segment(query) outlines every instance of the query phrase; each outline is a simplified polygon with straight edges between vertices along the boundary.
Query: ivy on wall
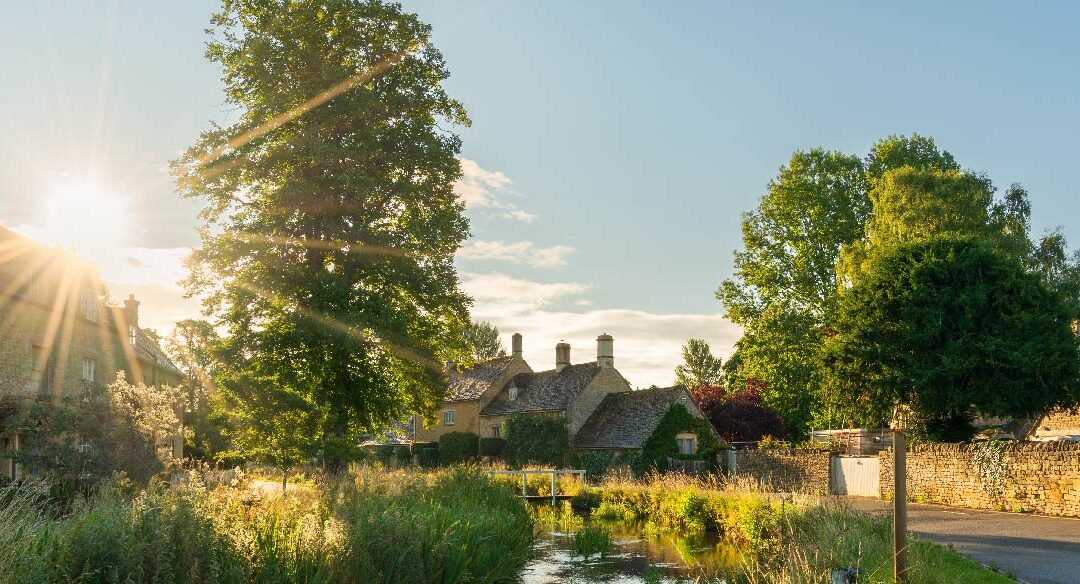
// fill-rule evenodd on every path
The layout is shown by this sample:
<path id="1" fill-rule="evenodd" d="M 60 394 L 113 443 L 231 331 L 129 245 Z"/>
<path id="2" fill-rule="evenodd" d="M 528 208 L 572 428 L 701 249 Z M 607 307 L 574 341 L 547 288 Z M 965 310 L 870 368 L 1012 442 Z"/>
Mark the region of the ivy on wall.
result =
<path id="1" fill-rule="evenodd" d="M 690 458 L 703 460 L 711 466 L 715 464 L 717 454 L 725 445 L 714 435 L 710 422 L 691 414 L 684 405 L 676 403 L 671 406 L 660 420 L 656 428 L 644 444 L 641 457 L 631 468 L 636 475 L 642 475 L 654 470 L 665 470 L 667 457 L 678 458 L 688 458 L 679 454 L 675 435 L 685 432 L 697 434 L 697 453 Z"/>
<path id="2" fill-rule="evenodd" d="M 1004 451 L 1008 444 L 1004 441 L 987 441 L 978 443 L 972 444 L 972 461 L 978 475 L 982 490 L 993 497 L 1000 497 L 1004 495 L 1007 486 L 1009 475 L 1009 468 L 1004 456 Z"/>

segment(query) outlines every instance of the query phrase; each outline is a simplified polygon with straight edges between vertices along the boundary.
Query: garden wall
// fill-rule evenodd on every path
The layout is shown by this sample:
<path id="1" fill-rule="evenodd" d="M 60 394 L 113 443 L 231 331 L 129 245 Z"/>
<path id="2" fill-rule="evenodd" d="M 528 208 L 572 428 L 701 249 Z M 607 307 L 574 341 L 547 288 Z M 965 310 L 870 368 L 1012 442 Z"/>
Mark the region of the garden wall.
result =
<path id="1" fill-rule="evenodd" d="M 735 451 L 735 464 L 734 475 L 739 476 L 748 476 L 772 486 L 774 490 L 803 492 L 812 494 L 827 495 L 830 489 L 830 460 L 832 453 L 828 451 L 815 449 L 754 449 Z"/>
<path id="2" fill-rule="evenodd" d="M 1080 516 L 1080 444 L 1059 442 L 1053 443 L 1021 443 L 986 442 L 973 444 L 936 444 L 916 445 L 909 449 L 907 461 L 907 493 L 910 501 L 932 503 L 981 509 L 1031 512 L 1063 516 Z M 893 490 L 893 454 L 891 450 L 880 453 L 880 485 L 882 498 L 890 498 Z"/>

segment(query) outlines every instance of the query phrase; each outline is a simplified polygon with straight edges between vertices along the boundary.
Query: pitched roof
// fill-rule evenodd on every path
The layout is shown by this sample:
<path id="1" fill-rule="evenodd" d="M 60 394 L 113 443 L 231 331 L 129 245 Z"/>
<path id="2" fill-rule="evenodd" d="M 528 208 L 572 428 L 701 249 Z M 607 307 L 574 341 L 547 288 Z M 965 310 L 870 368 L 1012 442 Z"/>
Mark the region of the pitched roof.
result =
<path id="1" fill-rule="evenodd" d="M 670 406 L 686 395 L 683 389 L 672 387 L 619 392 L 607 395 L 570 442 L 574 448 L 641 448 Z"/>
<path id="2" fill-rule="evenodd" d="M 454 369 L 450 371 L 448 391 L 445 401 L 458 401 L 478 399 L 494 382 L 498 380 L 510 365 L 513 358 L 508 356 L 494 359 L 477 364 L 471 367 L 459 370 Z"/>
<path id="3" fill-rule="evenodd" d="M 601 368 L 594 362 L 566 366 L 561 370 L 551 370 L 533 373 L 522 373 L 513 378 L 511 385 L 519 388 L 516 400 L 509 400 L 507 392 L 500 392 L 493 401 L 484 408 L 480 415 L 489 415 L 531 411 L 549 411 L 565 409 L 572 403 L 599 372 Z"/>

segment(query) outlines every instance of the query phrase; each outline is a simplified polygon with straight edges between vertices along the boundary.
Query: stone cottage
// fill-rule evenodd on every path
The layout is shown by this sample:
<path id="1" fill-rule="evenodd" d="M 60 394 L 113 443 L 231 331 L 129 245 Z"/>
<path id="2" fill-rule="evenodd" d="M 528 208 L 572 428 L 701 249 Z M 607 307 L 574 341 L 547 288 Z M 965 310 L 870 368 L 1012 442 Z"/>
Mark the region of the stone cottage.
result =
<path id="1" fill-rule="evenodd" d="M 0 477 L 13 480 L 24 474 L 24 469 L 3 453 L 21 450 L 24 442 L 17 425 L 9 426 L 22 406 L 34 400 L 57 400 L 63 397 L 85 396 L 96 387 L 112 382 L 118 371 L 124 371 L 129 381 L 149 386 L 180 385 L 183 375 L 161 350 L 154 335 L 139 325 L 139 301 L 130 295 L 120 306 L 105 302 L 105 288 L 95 268 L 66 251 L 42 245 L 0 226 Z M 178 435 L 163 441 L 158 448 L 171 450 L 173 457 L 182 457 L 183 441 Z"/>
<path id="2" fill-rule="evenodd" d="M 414 424 L 414 441 L 432 443 L 448 432 L 471 432 L 483 437 L 501 437 L 502 427 L 507 418 L 515 414 L 553 416 L 564 421 L 571 447 L 580 450 L 632 451 L 641 448 L 668 409 L 677 402 L 683 404 L 692 415 L 705 419 L 682 388 L 634 390 L 614 365 L 614 338 L 606 334 L 597 337 L 596 360 L 576 364 L 571 363 L 571 346 L 561 341 L 555 347 L 554 368 L 537 372 L 522 358 L 522 335 L 513 334 L 511 356 L 481 363 L 469 368 L 451 368 L 448 397 L 438 410 L 436 423 L 426 426 L 418 420 Z M 683 454 L 694 454 L 698 437 L 680 435 L 678 444 Z"/>

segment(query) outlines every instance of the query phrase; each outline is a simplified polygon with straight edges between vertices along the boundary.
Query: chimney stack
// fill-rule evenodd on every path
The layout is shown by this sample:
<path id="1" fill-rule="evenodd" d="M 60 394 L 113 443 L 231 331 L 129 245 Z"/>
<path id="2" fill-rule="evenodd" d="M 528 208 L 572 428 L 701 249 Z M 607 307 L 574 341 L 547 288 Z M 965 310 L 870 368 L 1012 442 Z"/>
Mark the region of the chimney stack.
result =
<path id="1" fill-rule="evenodd" d="M 523 339 L 521 333 L 514 333 L 512 336 L 512 357 L 516 359 L 522 359 L 522 341 Z"/>
<path id="2" fill-rule="evenodd" d="M 605 333 L 597 337 L 597 364 L 601 367 L 614 367 L 613 346 L 613 337 Z"/>
<path id="3" fill-rule="evenodd" d="M 560 342 L 555 346 L 556 354 L 555 370 L 560 371 L 569 365 L 570 365 L 570 345 L 564 342 Z"/>
<path id="4" fill-rule="evenodd" d="M 135 299 L 134 294 L 129 294 L 129 298 L 124 301 L 124 317 L 128 326 L 131 327 L 139 328 L 139 308 L 140 302 Z"/>

